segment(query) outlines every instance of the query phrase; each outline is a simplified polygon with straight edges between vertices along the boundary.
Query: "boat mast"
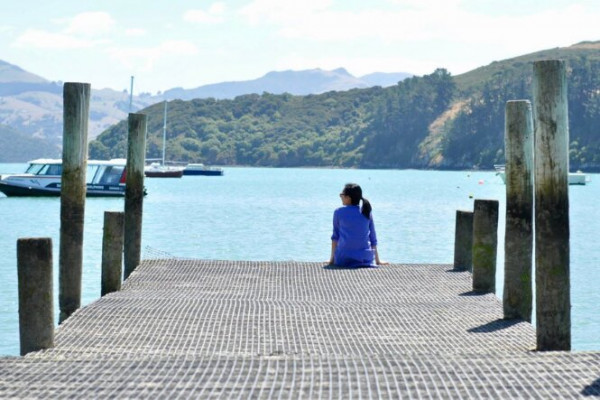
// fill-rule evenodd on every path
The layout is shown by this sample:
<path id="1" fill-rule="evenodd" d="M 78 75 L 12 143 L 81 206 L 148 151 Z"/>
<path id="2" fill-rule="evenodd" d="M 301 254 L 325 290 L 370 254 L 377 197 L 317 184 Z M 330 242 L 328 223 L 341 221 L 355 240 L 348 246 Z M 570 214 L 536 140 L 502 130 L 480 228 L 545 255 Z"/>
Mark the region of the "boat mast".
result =
<path id="1" fill-rule="evenodd" d="M 134 76 L 131 76 L 130 90 L 129 107 L 129 113 L 133 112 L 132 111 L 133 92 L 134 78 Z"/>
<path id="2" fill-rule="evenodd" d="M 163 141 L 162 162 L 163 167 L 165 164 L 165 158 L 166 140 L 167 120 L 167 102 L 165 99 L 164 103 L 164 107 L 163 126 Z"/>

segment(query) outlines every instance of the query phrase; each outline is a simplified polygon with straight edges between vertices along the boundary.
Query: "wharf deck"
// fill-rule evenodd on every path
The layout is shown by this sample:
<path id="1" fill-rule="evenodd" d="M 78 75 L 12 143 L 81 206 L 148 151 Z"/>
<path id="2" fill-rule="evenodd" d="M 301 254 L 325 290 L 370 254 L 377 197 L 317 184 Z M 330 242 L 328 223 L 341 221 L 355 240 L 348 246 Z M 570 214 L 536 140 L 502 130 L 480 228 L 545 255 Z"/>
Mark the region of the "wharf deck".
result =
<path id="1" fill-rule="evenodd" d="M 454 272 L 449 265 L 392 265 L 374 269 L 324 269 L 322 264 L 298 262 L 259 262 L 164 259 L 144 261 L 125 283 L 121 291 L 106 296 L 76 312 L 56 331 L 56 348 L 19 357 L 0 358 L 0 398 L 384 398 L 486 398 L 530 398 L 561 399 L 600 396 L 600 352 L 535 352 L 535 329 L 527 322 L 502 320 L 502 305 L 493 294 L 478 295 L 471 292 L 471 275 L 467 272 Z"/>

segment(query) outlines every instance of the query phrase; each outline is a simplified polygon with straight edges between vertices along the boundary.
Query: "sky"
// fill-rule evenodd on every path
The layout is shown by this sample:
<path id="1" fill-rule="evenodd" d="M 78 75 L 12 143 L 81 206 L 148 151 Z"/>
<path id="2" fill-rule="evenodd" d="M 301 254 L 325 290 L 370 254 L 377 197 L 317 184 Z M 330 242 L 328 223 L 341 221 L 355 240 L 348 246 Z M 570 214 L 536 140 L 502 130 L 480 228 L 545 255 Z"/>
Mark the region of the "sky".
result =
<path id="1" fill-rule="evenodd" d="M 375 72 L 406 72 L 418 75 L 429 74 L 437 68 L 445 68 L 453 75 L 458 75 L 489 63 L 549 48 L 569 46 L 578 42 L 600 40 L 600 0 L 251 0 L 216 1 L 212 0 L 19 0 L 2 9 L 0 16 L 0 59 L 52 81 L 87 82 L 97 89 L 129 90 L 131 79 L 134 75 L 134 94 L 155 93 L 176 87 L 192 88 L 211 83 L 256 79 L 271 71 L 344 68 L 356 77 Z"/>

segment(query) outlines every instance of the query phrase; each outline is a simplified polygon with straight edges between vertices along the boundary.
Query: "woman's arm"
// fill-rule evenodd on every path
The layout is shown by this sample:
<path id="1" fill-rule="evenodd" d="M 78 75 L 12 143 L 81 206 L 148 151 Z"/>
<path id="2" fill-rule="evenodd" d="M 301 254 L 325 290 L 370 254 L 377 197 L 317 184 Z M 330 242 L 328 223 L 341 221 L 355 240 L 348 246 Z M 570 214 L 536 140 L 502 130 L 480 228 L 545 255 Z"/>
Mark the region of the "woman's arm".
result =
<path id="1" fill-rule="evenodd" d="M 329 265 L 334 265 L 334 257 L 335 251 L 337 247 L 337 240 L 332 240 L 331 249 L 331 253 L 329 263 Z"/>

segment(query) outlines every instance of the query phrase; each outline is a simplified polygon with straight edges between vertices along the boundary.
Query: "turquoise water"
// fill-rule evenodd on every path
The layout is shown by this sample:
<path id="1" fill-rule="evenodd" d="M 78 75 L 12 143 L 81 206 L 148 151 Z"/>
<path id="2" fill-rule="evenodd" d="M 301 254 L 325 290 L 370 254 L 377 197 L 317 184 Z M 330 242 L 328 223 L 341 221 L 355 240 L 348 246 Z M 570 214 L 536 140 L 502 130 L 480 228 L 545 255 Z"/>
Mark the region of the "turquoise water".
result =
<path id="1" fill-rule="evenodd" d="M 227 168 L 223 177 L 201 177 L 186 176 L 181 179 L 145 179 L 149 195 L 145 198 L 142 244 L 146 258 L 158 250 L 176 256 L 208 259 L 325 261 L 329 258 L 332 211 L 341 204 L 338 195 L 345 182 L 357 182 L 362 186 L 365 197 L 371 199 L 379 241 L 381 259 L 396 263 L 453 263 L 455 213 L 457 209 L 472 210 L 474 198 L 500 200 L 498 275 L 497 293 L 502 294 L 504 212 L 504 186 L 493 172 L 455 172 L 394 170 Z M 600 350 L 600 248 L 594 238 L 600 230 L 600 221 L 597 200 L 600 196 L 600 175 L 592 175 L 593 182 L 585 187 L 570 187 L 571 221 L 571 277 L 573 349 L 578 350 Z M 16 257 L 16 240 L 23 237 L 51 237 L 53 241 L 55 274 L 55 293 L 57 297 L 58 240 L 60 224 L 60 200 L 56 198 L 0 198 L 0 329 L 0 355 L 15 355 L 19 353 Z M 100 288 L 102 227 L 104 211 L 123 210 L 123 199 L 89 198 L 86 203 L 84 247 L 83 305 L 99 298 Z M 23 172 L 25 164 L 0 164 L 0 173 Z"/>

